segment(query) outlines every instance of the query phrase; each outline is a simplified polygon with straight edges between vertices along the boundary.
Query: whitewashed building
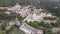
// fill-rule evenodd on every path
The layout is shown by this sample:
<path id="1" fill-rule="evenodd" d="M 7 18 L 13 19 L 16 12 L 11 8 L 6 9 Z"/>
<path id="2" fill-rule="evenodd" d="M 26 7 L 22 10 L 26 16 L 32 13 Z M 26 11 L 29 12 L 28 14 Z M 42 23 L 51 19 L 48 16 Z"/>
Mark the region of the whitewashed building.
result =
<path id="1" fill-rule="evenodd" d="M 33 21 L 39 21 L 37 22 L 43 21 L 43 17 L 46 16 L 50 16 L 51 18 L 52 14 L 50 13 L 47 14 L 46 12 L 41 12 L 44 10 L 40 8 L 41 9 L 34 9 L 33 14 L 30 14 L 23 20 L 28 22 Z"/>
<path id="2" fill-rule="evenodd" d="M 60 27 L 54 27 L 53 29 L 52 27 L 52 32 L 55 33 L 60 32 Z"/>
<path id="3" fill-rule="evenodd" d="M 19 13 L 20 11 L 21 6 L 17 3 L 16 4 L 14 7 L 10 7 L 9 6 L 8 11 L 13 12 Z"/>
<path id="4" fill-rule="evenodd" d="M 19 28 L 22 30 L 27 34 L 43 34 L 43 30 L 39 30 L 34 28 L 30 26 L 25 23 L 22 23 L 21 27 Z"/>
<path id="5" fill-rule="evenodd" d="M 31 5 L 26 6 L 22 6 L 17 3 L 16 4 L 14 7 L 9 7 L 7 11 L 12 12 L 14 12 L 20 14 L 20 16 L 24 17 L 28 15 L 29 13 L 30 15 L 31 10 L 27 8 L 31 7 L 29 6 Z"/>

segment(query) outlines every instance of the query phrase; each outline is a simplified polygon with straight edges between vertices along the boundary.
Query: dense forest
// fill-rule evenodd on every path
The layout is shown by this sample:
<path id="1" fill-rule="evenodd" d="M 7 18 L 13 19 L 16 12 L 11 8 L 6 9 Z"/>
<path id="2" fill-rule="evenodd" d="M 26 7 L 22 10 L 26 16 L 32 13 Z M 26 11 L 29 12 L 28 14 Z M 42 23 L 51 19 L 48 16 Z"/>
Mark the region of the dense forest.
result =
<path id="1" fill-rule="evenodd" d="M 52 14 L 57 16 L 60 17 L 60 0 L 0 0 L 0 6 L 14 6 L 17 2 L 21 5 L 32 5 L 38 8 L 41 8 L 39 7 L 43 8 L 48 11 L 52 13 Z"/>

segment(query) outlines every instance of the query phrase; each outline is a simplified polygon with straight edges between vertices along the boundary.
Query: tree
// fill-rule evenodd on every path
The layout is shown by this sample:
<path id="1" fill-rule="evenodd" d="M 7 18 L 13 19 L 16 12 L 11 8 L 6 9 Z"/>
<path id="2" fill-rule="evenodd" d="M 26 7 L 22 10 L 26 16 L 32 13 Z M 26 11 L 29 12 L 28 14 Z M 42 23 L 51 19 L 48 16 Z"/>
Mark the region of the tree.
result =
<path id="1" fill-rule="evenodd" d="M 4 31 L 0 31 L 0 34 L 4 34 Z"/>
<path id="2" fill-rule="evenodd" d="M 39 27 L 38 22 L 29 22 L 28 25 L 33 26 L 31 27 L 38 28 Z"/>
<path id="3" fill-rule="evenodd" d="M 39 22 L 39 26 L 41 26 L 45 27 L 46 25 L 44 21 L 40 21 L 42 22 Z"/>
<path id="4" fill-rule="evenodd" d="M 54 34 L 51 29 L 45 29 L 44 32 L 44 34 Z"/>
<path id="5" fill-rule="evenodd" d="M 60 20 L 58 20 L 56 24 L 55 22 L 56 27 L 60 27 Z"/>

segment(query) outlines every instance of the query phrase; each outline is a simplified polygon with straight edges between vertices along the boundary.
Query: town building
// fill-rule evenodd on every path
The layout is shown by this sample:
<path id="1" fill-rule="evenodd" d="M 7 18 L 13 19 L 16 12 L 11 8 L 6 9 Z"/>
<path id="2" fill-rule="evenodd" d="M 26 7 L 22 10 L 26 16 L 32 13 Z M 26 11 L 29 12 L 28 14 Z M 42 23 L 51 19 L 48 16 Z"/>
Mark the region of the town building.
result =
<path id="1" fill-rule="evenodd" d="M 39 8 L 41 9 L 34 9 L 33 14 L 30 14 L 23 20 L 28 22 L 33 21 L 31 22 L 35 21 L 39 21 L 37 22 L 43 21 L 43 17 L 46 16 L 50 16 L 51 18 L 52 14 L 50 13 L 47 14 L 46 12 L 43 12 L 43 9 Z"/>
<path id="2" fill-rule="evenodd" d="M 52 32 L 55 33 L 56 33 L 60 32 L 60 27 L 54 27 L 53 29 L 52 27 Z"/>
<path id="3" fill-rule="evenodd" d="M 27 8 L 31 7 L 29 6 L 31 5 L 25 6 L 23 6 L 23 7 L 17 3 L 16 4 L 14 7 L 8 7 L 8 10 L 6 11 L 10 12 L 14 12 L 20 14 L 20 16 L 24 17 L 28 15 L 29 13 L 30 15 L 31 10 Z"/>
<path id="4" fill-rule="evenodd" d="M 51 17 L 53 15 L 50 13 L 48 13 L 44 11 L 45 10 L 41 8 L 39 9 L 34 8 L 36 7 L 28 8 L 32 6 L 30 5 L 26 6 L 22 6 L 17 3 L 16 4 L 16 5 L 12 7 L 8 7 L 7 11 L 4 13 L 9 14 L 11 13 L 9 12 L 14 12 L 20 14 L 20 16 L 24 17 L 22 18 L 27 17 L 23 20 L 28 22 L 33 21 L 31 22 L 35 21 L 39 21 L 37 22 L 43 21 L 49 23 L 56 23 L 58 21 L 54 20 L 50 21 L 52 20 L 44 20 L 43 18 L 44 16 L 48 16 Z M 33 9 L 33 10 L 32 11 L 32 9 Z"/>
<path id="5" fill-rule="evenodd" d="M 20 26 L 20 22 L 16 17 L 16 20 L 11 21 L 8 23 L 7 24 L 5 28 L 5 30 L 9 30 L 11 28 L 15 25 L 17 25 L 19 27 Z"/>
<path id="6" fill-rule="evenodd" d="M 22 30 L 27 34 L 43 34 L 43 30 L 37 29 L 34 28 L 30 26 L 25 23 L 21 23 L 23 24 L 20 26 L 21 31 Z"/>
<path id="7" fill-rule="evenodd" d="M 20 11 L 21 6 L 17 3 L 16 4 L 14 7 L 9 7 L 8 10 L 10 12 L 14 12 L 19 13 Z"/>

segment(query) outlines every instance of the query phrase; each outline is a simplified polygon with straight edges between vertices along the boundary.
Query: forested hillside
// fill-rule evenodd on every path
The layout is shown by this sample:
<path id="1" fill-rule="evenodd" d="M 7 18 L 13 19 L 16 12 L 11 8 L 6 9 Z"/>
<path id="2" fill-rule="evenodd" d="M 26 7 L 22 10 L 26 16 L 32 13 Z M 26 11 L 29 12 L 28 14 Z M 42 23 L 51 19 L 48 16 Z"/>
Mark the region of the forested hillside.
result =
<path id="1" fill-rule="evenodd" d="M 45 9 L 52 13 L 53 15 L 60 16 L 60 0 L 0 0 L 0 6 L 12 6 L 16 4 L 17 2 L 21 5 L 32 5 L 38 7 L 36 8 L 40 8 L 40 7 Z"/>

